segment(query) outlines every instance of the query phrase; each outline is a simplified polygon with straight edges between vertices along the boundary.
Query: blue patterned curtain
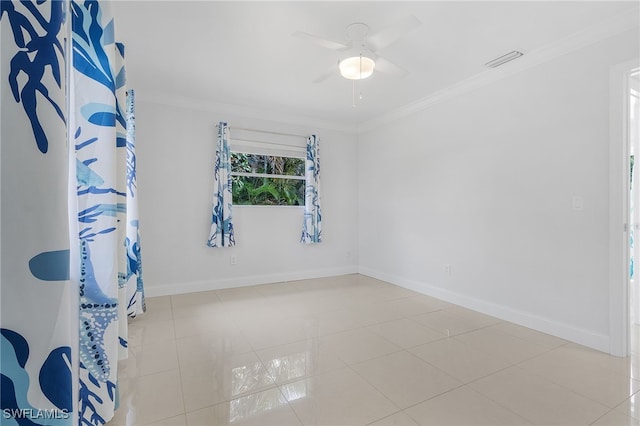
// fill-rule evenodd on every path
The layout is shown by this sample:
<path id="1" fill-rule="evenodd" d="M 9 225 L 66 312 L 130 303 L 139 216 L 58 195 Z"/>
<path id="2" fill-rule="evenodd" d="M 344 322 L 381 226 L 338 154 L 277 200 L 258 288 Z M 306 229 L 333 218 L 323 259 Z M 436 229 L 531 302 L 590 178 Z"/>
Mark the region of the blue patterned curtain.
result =
<path id="1" fill-rule="evenodd" d="M 229 129 L 227 123 L 221 122 L 217 125 L 218 131 L 215 163 L 214 168 L 214 185 L 212 215 L 212 223 L 209 238 L 207 243 L 209 247 L 226 247 L 235 245 L 234 234 L 234 230 L 232 220 L 232 184 L 229 139 Z"/>
<path id="2" fill-rule="evenodd" d="M 0 48 L 1 158 L 2 177 L 0 193 L 2 198 L 1 232 L 0 325 L 0 425 L 76 425 L 73 395 L 73 369 L 78 342 L 77 319 L 70 314 L 77 305 L 77 291 L 69 281 L 69 222 L 67 205 L 68 167 L 66 97 L 65 40 L 69 24 L 65 17 L 65 3 L 56 1 L 44 2 L 28 1 L 22 2 L 0 1 L 0 28 L 3 36 Z"/>
<path id="3" fill-rule="evenodd" d="M 125 91 L 124 46 L 114 42 L 113 21 L 108 2 L 86 1 L 26 1 L 0 1 L 2 32 L 13 36 L 1 43 L 2 149 L 2 236 L 1 331 L 1 425 L 101 425 L 112 419 L 117 401 L 117 360 L 127 354 L 127 317 L 144 311 L 137 210 L 133 93 Z"/>
<path id="4" fill-rule="evenodd" d="M 320 175 L 319 138 L 315 135 L 310 135 L 307 140 L 307 154 L 305 164 L 305 176 L 306 180 L 305 195 L 304 218 L 301 242 L 307 244 L 316 243 L 320 243 L 322 238 L 320 195 Z"/>
<path id="5" fill-rule="evenodd" d="M 127 92 L 123 45 L 115 42 L 113 17 L 108 2 L 86 1 L 71 1 L 73 69 L 70 82 L 72 111 L 70 125 L 75 143 L 75 160 L 77 184 L 71 197 L 75 196 L 77 203 L 77 239 L 80 262 L 76 269 L 72 263 L 72 280 L 75 272 L 80 287 L 79 327 L 79 420 L 81 424 L 102 424 L 112 418 L 117 404 L 117 360 L 127 356 L 127 316 L 133 316 L 144 311 L 144 302 L 141 271 L 139 225 L 137 210 L 136 163 L 135 152 L 134 93 Z"/>
<path id="6" fill-rule="evenodd" d="M 72 27 L 73 65 L 71 83 L 73 109 L 70 124 L 73 131 L 76 152 L 77 212 L 80 259 L 79 269 L 72 268 L 72 278 L 80 282 L 79 415 L 81 424 L 103 424 L 113 416 L 116 401 L 118 341 L 105 336 L 118 336 L 119 291 L 118 282 L 118 219 L 126 210 L 125 194 L 118 190 L 116 174 L 116 124 L 123 115 L 117 111 L 115 67 L 115 47 L 112 20 L 101 3 L 72 1 Z"/>
<path id="7" fill-rule="evenodd" d="M 116 170 L 113 174 L 116 184 L 115 189 L 117 194 L 116 198 L 119 205 L 116 216 L 116 242 L 125 242 L 127 233 L 127 179 L 126 172 L 123 168 L 128 155 L 127 148 L 126 95 L 126 76 L 124 64 L 124 57 L 125 49 L 123 43 L 113 43 L 113 45 L 104 45 L 106 50 L 113 50 L 113 74 L 115 81 L 115 155 L 114 163 Z M 126 318 L 128 308 L 127 289 L 127 248 L 125 244 L 117 244 L 116 248 L 118 272 L 117 276 L 118 282 L 118 335 L 120 339 L 119 349 L 119 359 L 127 358 L 128 352 L 127 346 L 124 342 L 128 341 L 128 322 L 122 319 Z"/>
<path id="8" fill-rule="evenodd" d="M 125 277 L 127 309 L 127 315 L 133 318 L 146 311 L 142 273 L 141 242 L 139 227 L 137 179 L 137 169 L 135 145 L 135 94 L 133 89 L 128 89 L 126 96 L 126 173 L 122 174 L 126 179 L 127 204 L 126 208 L 127 214 L 125 243 L 126 253 L 126 273 Z"/>

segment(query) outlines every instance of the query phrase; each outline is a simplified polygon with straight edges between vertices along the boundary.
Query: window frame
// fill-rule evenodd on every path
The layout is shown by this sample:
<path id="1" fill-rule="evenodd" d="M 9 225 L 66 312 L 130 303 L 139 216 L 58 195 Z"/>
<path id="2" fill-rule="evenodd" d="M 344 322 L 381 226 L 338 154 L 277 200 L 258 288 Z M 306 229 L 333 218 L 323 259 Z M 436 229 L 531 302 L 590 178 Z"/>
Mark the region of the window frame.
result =
<path id="1" fill-rule="evenodd" d="M 272 144 L 265 143 L 263 149 L 258 148 L 254 150 L 249 148 L 239 147 L 233 147 L 233 138 L 230 148 L 230 157 L 234 154 L 261 155 L 275 157 L 300 159 L 305 166 L 306 158 L 306 148 L 292 146 L 288 149 L 283 149 L 273 148 Z M 303 169 L 302 175 L 285 175 L 264 173 L 244 172 L 237 172 L 231 171 L 231 177 L 263 178 L 272 179 L 297 180 L 305 181 L 304 187 L 306 187 L 306 170 Z M 297 208 L 304 207 L 304 190 L 303 192 L 302 203 L 297 205 L 293 204 L 236 204 L 234 199 L 233 207 L 237 207 L 292 207 Z M 232 182 L 232 194 L 233 192 L 233 186 L 235 182 Z"/>

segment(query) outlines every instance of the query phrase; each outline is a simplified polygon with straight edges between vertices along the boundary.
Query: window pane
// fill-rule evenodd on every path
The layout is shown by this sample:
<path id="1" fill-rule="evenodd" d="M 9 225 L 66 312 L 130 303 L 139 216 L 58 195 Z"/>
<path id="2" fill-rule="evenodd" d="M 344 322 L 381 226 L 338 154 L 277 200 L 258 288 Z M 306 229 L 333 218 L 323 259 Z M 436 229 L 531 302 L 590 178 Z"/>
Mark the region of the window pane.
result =
<path id="1" fill-rule="evenodd" d="M 232 188 L 233 192 L 233 203 L 237 205 L 287 205 L 291 206 L 300 205 L 304 205 L 304 199 L 305 181 L 297 179 L 269 178 L 258 177 L 232 176 L 233 182 Z"/>
<path id="2" fill-rule="evenodd" d="M 304 160 L 300 158 L 251 154 L 232 152 L 231 157 L 231 162 L 232 172 L 255 173 L 285 175 L 304 176 Z"/>
<path id="3" fill-rule="evenodd" d="M 247 173 L 252 171 L 251 167 L 249 164 L 249 158 L 250 154 L 246 154 L 233 152 L 231 154 L 231 168 L 232 172 L 243 172 Z"/>
<path id="4" fill-rule="evenodd" d="M 301 158 L 284 157 L 284 173 L 282 173 L 286 175 L 305 176 L 305 160 Z"/>

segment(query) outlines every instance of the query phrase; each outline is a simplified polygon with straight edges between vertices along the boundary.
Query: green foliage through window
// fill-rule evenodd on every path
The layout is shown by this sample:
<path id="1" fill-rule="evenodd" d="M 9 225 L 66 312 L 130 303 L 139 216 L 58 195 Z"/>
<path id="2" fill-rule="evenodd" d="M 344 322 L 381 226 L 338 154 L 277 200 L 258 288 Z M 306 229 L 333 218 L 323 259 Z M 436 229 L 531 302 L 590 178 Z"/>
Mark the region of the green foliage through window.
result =
<path id="1" fill-rule="evenodd" d="M 280 205 L 289 206 L 304 205 L 305 180 L 304 175 L 305 162 L 303 158 L 251 154 L 232 152 L 231 157 L 233 203 L 237 205 Z"/>

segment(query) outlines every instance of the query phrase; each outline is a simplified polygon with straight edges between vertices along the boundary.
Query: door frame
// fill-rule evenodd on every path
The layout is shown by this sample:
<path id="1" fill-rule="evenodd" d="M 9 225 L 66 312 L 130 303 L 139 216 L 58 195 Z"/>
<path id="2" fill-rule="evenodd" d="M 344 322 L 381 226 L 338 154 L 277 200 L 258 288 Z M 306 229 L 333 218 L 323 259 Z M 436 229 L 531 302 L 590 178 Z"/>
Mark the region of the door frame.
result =
<path id="1" fill-rule="evenodd" d="M 630 225 L 629 208 L 630 173 L 629 160 L 629 75 L 640 66 L 640 59 L 637 58 L 611 67 L 610 72 L 609 129 L 609 292 L 610 354 L 625 357 L 629 355 L 630 312 L 629 307 L 629 229 Z"/>

